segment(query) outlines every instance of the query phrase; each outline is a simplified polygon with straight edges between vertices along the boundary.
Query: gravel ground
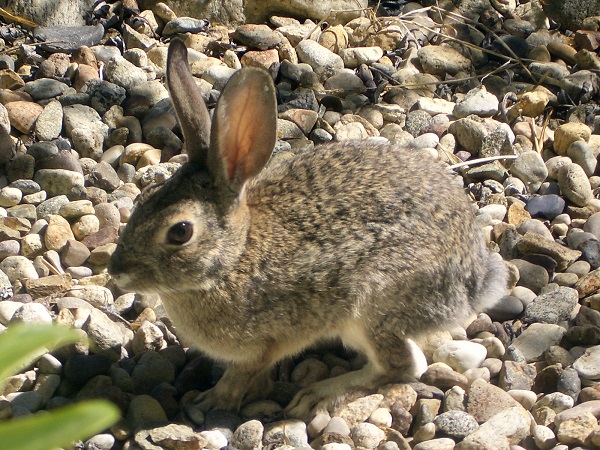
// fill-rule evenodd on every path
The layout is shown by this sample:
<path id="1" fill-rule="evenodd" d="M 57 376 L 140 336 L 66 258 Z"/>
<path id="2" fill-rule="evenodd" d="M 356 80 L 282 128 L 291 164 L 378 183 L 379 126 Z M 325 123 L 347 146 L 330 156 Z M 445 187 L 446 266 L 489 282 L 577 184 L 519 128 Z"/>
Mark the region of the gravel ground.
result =
<path id="1" fill-rule="evenodd" d="M 535 449 L 600 448 L 600 218 L 598 155 L 600 151 L 600 57 L 600 35 L 593 19 L 568 32 L 552 26 L 537 0 L 517 5 L 464 2 L 454 11 L 408 3 L 401 12 L 389 1 L 386 16 L 359 18 L 337 25 L 272 16 L 269 25 L 241 25 L 234 30 L 193 18 L 178 18 L 166 7 L 119 16 L 118 6 L 97 5 L 95 19 L 104 26 L 37 29 L 35 35 L 52 44 L 34 44 L 28 33 L 13 25 L 0 26 L 5 48 L 0 62 L 0 330 L 13 323 L 57 323 L 75 327 L 90 338 L 89 345 L 71 346 L 43 356 L 32 368 L 11 378 L 0 396 L 0 420 L 31 414 L 87 398 L 106 397 L 121 407 L 124 419 L 107 431 L 76 446 L 87 449 L 313 448 L 318 449 Z M 275 387 L 263 400 L 245 405 L 239 414 L 199 411 L 191 401 L 216 381 L 224 369 L 180 341 L 158 297 L 119 292 L 105 269 L 141 189 L 171 176 L 184 160 L 182 142 L 164 83 L 167 45 L 173 37 L 183 38 L 189 48 L 191 69 L 208 104 L 213 106 L 229 76 L 242 66 L 264 66 L 275 77 L 280 100 L 276 152 L 303 152 L 322 142 L 355 139 L 387 140 L 414 152 L 427 152 L 452 165 L 460 173 L 490 247 L 501 254 L 511 269 L 511 290 L 499 304 L 462 328 L 432 336 L 426 352 L 429 365 L 419 383 L 391 385 L 307 422 L 285 418 L 284 408 L 299 387 L 361 367 L 364 359 L 333 344 L 309 350 L 295 359 L 283 361 L 274 371 Z"/>

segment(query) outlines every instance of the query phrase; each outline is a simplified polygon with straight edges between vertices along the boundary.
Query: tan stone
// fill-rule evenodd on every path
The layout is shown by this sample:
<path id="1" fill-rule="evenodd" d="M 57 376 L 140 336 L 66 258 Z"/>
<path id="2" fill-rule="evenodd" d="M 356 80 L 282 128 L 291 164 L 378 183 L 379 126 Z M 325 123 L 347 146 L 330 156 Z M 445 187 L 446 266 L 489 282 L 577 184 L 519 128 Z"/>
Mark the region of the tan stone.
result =
<path id="1" fill-rule="evenodd" d="M 589 141 L 591 135 L 591 131 L 589 127 L 582 123 L 569 122 L 559 126 L 555 131 L 554 136 L 554 150 L 558 155 L 565 156 L 568 148 L 572 143 L 578 140 L 583 140 L 587 142 Z"/>

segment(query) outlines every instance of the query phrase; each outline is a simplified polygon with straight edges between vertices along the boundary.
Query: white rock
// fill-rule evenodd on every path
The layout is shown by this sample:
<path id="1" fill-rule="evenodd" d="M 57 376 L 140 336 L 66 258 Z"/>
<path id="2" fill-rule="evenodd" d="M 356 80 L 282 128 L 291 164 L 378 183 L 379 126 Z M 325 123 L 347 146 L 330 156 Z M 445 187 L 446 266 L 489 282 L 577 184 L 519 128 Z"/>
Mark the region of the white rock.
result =
<path id="1" fill-rule="evenodd" d="M 112 59 L 105 64 L 105 73 L 108 80 L 128 90 L 129 90 L 139 84 L 147 81 L 147 76 L 145 71 L 120 56 Z"/>
<path id="2" fill-rule="evenodd" d="M 415 149 L 432 148 L 436 148 L 440 141 L 438 136 L 433 133 L 425 133 L 418 136 L 410 143 L 410 147 Z"/>
<path id="3" fill-rule="evenodd" d="M 490 204 L 483 207 L 478 210 L 482 213 L 486 213 L 490 215 L 493 220 L 502 221 L 506 215 L 507 209 L 505 205 L 499 204 Z"/>
<path id="4" fill-rule="evenodd" d="M 227 438 L 221 431 L 215 430 L 211 430 L 207 431 L 203 431 L 199 434 L 207 440 L 206 449 L 217 450 L 227 446 L 228 442 Z"/>
<path id="5" fill-rule="evenodd" d="M 533 429 L 533 433 L 532 433 L 535 443 L 540 450 L 549 450 L 556 445 L 556 437 L 551 429 L 545 426 L 541 425 L 536 425 Z"/>
<path id="6" fill-rule="evenodd" d="M 331 443 L 320 446 L 321 450 L 351 450 L 352 448 L 350 445 L 341 443 Z"/>
<path id="7" fill-rule="evenodd" d="M 538 152 L 534 151 L 528 151 L 521 154 L 516 158 L 511 166 L 510 171 L 512 175 L 522 180 L 527 187 L 530 193 L 535 193 L 539 188 L 548 175 L 548 170 L 542 158 Z"/>
<path id="8" fill-rule="evenodd" d="M 379 60 L 383 55 L 383 50 L 379 47 L 354 47 L 341 50 L 340 53 L 346 67 L 351 68 L 355 68 L 363 64 L 369 65 Z"/>
<path id="9" fill-rule="evenodd" d="M 558 392 L 553 392 L 543 396 L 540 400 L 536 402 L 532 409 L 535 410 L 543 407 L 547 407 L 558 413 L 572 408 L 574 404 L 573 398 L 565 394 Z"/>
<path id="10" fill-rule="evenodd" d="M 455 103 L 439 98 L 435 98 L 421 97 L 417 102 L 418 109 L 424 110 L 433 116 L 441 114 L 451 115 L 455 106 Z"/>
<path id="11" fill-rule="evenodd" d="M 480 367 L 487 356 L 487 350 L 483 345 L 468 341 L 451 341 L 443 344 L 437 348 L 433 355 L 434 362 L 441 362 L 447 364 L 456 371 L 461 373 L 469 369 Z"/>
<path id="12" fill-rule="evenodd" d="M 439 438 L 417 443 L 413 448 L 413 450 L 453 450 L 455 447 L 455 443 L 453 439 L 447 438 Z"/>
<path id="13" fill-rule="evenodd" d="M 296 49 L 300 61 L 309 64 L 317 74 L 322 74 L 326 73 L 331 74 L 344 68 L 344 63 L 341 57 L 322 46 L 316 42 L 311 40 L 303 40 L 298 45 Z"/>
<path id="14" fill-rule="evenodd" d="M 351 435 L 356 447 L 362 447 L 368 449 L 374 449 L 378 447 L 381 442 L 385 439 L 385 432 L 376 426 L 370 423 L 359 423 L 352 428 Z"/>
<path id="15" fill-rule="evenodd" d="M 9 300 L 5 300 L 0 302 L 0 324 L 4 325 L 8 325 L 16 310 L 23 306 L 23 303 L 11 301 Z"/>
<path id="16" fill-rule="evenodd" d="M 6 208 L 18 205 L 22 198 L 22 194 L 21 190 L 12 187 L 6 186 L 0 190 L 0 206 Z"/>
<path id="17" fill-rule="evenodd" d="M 378 408 L 373 412 L 369 418 L 369 422 L 379 427 L 390 427 L 393 419 L 390 411 L 386 408 Z"/>
<path id="18" fill-rule="evenodd" d="M 494 94 L 487 92 L 486 87 L 482 85 L 469 91 L 462 100 L 457 103 L 453 110 L 453 115 L 458 118 L 463 118 L 473 114 L 480 116 L 491 116 L 497 113 L 499 103 L 497 98 Z"/>
<path id="19" fill-rule="evenodd" d="M 577 371 L 580 377 L 593 380 L 600 379 L 600 344 L 586 349 L 584 354 L 573 363 L 573 366 Z"/>
<path id="20" fill-rule="evenodd" d="M 0 268 L 8 277 L 13 284 L 18 280 L 29 278 L 30 279 L 38 279 L 39 276 L 32 262 L 24 256 L 9 256 L 0 263 Z"/>
<path id="21" fill-rule="evenodd" d="M 525 409 L 529 411 L 537 401 L 537 396 L 534 391 L 524 390 L 520 390 L 514 389 L 516 390 L 509 390 L 507 393 L 514 399 L 522 405 Z"/>
<path id="22" fill-rule="evenodd" d="M 11 324 L 18 323 L 39 323 L 52 324 L 52 318 L 46 307 L 40 303 L 32 303 L 23 304 L 19 309 L 17 309 L 11 319 Z"/>
<path id="23" fill-rule="evenodd" d="M 223 87 L 226 83 L 237 70 L 230 68 L 226 66 L 215 65 L 208 68 L 206 70 L 202 75 L 202 79 L 212 84 L 216 88 Z"/>
<path id="24" fill-rule="evenodd" d="M 519 406 L 508 408 L 495 415 L 468 436 L 461 442 L 455 446 L 455 450 L 508 449 L 510 444 L 516 444 L 529 434 L 531 423 L 531 417 L 529 413 Z"/>
<path id="25" fill-rule="evenodd" d="M 306 425 L 303 421 L 297 420 L 285 420 L 273 423 L 266 426 L 263 438 L 263 444 L 273 448 L 280 448 L 275 446 L 276 443 L 285 442 L 294 447 L 304 447 L 308 445 L 308 437 L 306 429 Z"/>

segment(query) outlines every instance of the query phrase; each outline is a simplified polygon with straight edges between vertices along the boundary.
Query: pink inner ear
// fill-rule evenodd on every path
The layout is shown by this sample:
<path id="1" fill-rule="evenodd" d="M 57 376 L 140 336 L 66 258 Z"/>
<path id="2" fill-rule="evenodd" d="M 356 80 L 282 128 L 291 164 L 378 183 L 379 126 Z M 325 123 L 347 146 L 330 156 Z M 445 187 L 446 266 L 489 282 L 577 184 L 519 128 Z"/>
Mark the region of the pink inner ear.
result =
<path id="1" fill-rule="evenodd" d="M 227 165 L 226 169 L 228 181 L 233 181 L 237 174 L 242 175 L 242 180 L 246 180 L 249 177 L 255 175 L 256 166 L 255 162 L 250 154 L 252 151 L 252 146 L 256 144 L 262 128 L 262 124 L 254 123 L 260 117 L 253 114 L 253 107 L 248 105 L 254 104 L 258 107 L 260 107 L 259 99 L 250 88 L 245 91 L 238 93 L 238 97 L 235 105 L 231 105 L 227 110 L 226 114 L 228 125 L 228 131 L 225 136 L 221 136 L 221 154 Z"/>

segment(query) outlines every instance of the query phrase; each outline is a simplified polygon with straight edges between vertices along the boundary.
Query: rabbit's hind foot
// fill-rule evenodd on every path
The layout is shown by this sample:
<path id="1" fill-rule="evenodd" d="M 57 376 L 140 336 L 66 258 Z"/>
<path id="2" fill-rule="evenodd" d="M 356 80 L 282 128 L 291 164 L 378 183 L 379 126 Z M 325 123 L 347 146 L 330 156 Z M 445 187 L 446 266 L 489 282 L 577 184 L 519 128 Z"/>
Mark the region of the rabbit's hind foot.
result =
<path id="1" fill-rule="evenodd" d="M 332 414 L 350 401 L 375 392 L 379 386 L 386 383 L 388 377 L 382 375 L 379 369 L 373 364 L 369 362 L 361 369 L 311 384 L 297 393 L 285 410 L 286 416 L 309 421 L 318 413 L 322 412 Z"/>

